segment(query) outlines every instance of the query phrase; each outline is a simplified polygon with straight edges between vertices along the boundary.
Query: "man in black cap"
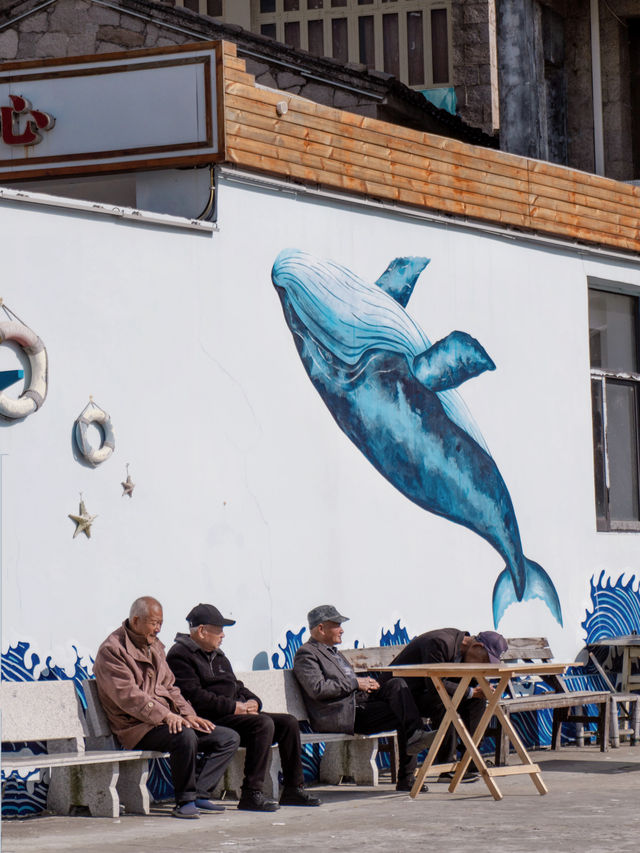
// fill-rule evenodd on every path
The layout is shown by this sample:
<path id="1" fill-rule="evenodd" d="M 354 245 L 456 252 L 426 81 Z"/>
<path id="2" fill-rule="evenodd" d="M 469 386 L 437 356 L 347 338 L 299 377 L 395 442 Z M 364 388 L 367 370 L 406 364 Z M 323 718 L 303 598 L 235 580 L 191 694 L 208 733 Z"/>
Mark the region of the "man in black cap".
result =
<path id="1" fill-rule="evenodd" d="M 507 649 L 506 639 L 500 634 L 492 631 L 482 632 L 475 636 L 457 629 L 445 628 L 424 633 L 413 639 L 391 662 L 395 665 L 403 665 L 429 663 L 499 663 L 502 655 Z M 430 719 L 436 729 L 445 715 L 445 709 L 430 678 L 407 678 L 406 681 L 422 714 Z M 480 687 L 469 687 L 468 695 L 463 698 L 457 709 L 469 732 L 473 733 L 486 707 L 486 700 Z M 436 763 L 452 763 L 456 760 L 457 736 L 455 729 L 451 724 L 436 757 Z M 442 680 L 448 694 L 453 695 L 458 685 L 455 679 Z M 479 775 L 470 766 L 462 781 L 475 781 Z M 454 773 L 442 773 L 441 781 L 449 781 Z"/>
<path id="2" fill-rule="evenodd" d="M 278 803 L 264 796 L 262 789 L 268 765 L 270 749 L 275 742 L 279 747 L 285 787 L 280 797 L 280 805 L 305 806 L 319 806 L 322 802 L 304 789 L 301 759 L 301 746 L 298 722 L 293 715 L 261 712 L 261 700 L 236 679 L 229 661 L 220 648 L 224 635 L 224 626 L 235 625 L 235 620 L 224 618 L 217 608 L 209 604 L 199 604 L 186 616 L 191 634 L 177 634 L 174 643 L 166 658 L 173 672 L 179 689 L 202 717 L 237 732 L 246 751 L 243 786 L 238 808 L 243 810 L 273 812 L 279 808 Z"/>
<path id="3" fill-rule="evenodd" d="M 427 748 L 433 737 L 433 733 L 424 731 L 421 716 L 406 682 L 400 678 L 391 678 L 382 685 L 372 677 L 357 677 L 350 663 L 335 647 L 341 642 L 343 633 L 341 624 L 349 620 L 330 605 L 320 605 L 309 612 L 308 619 L 311 637 L 295 653 L 293 671 L 302 689 L 310 723 L 316 732 L 336 732 L 370 734 L 391 729 L 398 730 L 399 761 L 397 791 L 411 791 L 415 766 L 415 755 Z"/>

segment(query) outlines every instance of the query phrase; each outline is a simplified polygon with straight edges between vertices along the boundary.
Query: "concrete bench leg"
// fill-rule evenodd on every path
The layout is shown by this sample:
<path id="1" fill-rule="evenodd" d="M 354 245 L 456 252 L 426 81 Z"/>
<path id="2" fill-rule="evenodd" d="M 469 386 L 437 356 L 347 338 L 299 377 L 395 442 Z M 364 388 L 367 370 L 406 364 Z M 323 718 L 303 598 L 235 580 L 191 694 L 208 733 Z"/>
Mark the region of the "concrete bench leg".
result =
<path id="1" fill-rule="evenodd" d="M 118 762 L 58 768 L 52 768 L 47 802 L 48 808 L 57 814 L 68 815 L 74 806 L 87 806 L 92 816 L 115 818 L 119 816 L 119 800 L 116 787 L 118 778 Z"/>
<path id="2" fill-rule="evenodd" d="M 325 750 L 320 763 L 319 776 L 321 782 L 329 784 L 339 784 L 344 776 L 353 777 L 357 785 L 378 786 L 378 769 L 376 763 L 378 752 L 378 742 L 376 738 L 347 741 L 342 741 L 335 743 L 326 743 Z"/>
<path id="3" fill-rule="evenodd" d="M 139 814 L 148 815 L 150 811 L 150 797 L 147 782 L 149 774 L 149 759 L 139 759 L 120 763 L 119 776 L 117 783 L 117 792 L 120 802 L 124 807 L 127 814 Z"/>

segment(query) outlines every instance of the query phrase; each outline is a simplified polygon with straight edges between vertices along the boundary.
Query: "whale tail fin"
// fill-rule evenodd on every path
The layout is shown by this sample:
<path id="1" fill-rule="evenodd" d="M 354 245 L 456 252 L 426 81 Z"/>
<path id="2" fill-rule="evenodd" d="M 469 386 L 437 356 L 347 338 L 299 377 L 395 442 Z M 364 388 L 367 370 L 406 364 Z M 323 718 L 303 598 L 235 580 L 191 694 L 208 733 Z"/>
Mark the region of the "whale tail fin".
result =
<path id="1" fill-rule="evenodd" d="M 497 626 L 509 605 L 519 600 L 528 600 L 535 598 L 542 599 L 560 625 L 563 625 L 561 606 L 555 587 L 549 576 L 541 566 L 534 561 L 524 558 L 525 572 L 525 585 L 521 599 L 516 596 L 511 573 L 506 566 L 497 579 L 494 587 L 492 604 L 493 610 L 494 626 Z"/>

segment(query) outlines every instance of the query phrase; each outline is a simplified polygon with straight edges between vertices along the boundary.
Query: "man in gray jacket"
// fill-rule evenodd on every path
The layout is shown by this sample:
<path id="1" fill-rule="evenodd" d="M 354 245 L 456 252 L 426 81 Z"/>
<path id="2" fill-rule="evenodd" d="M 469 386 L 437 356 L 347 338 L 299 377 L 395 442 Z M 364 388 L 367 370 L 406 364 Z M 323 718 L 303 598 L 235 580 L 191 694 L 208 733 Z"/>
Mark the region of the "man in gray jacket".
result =
<path id="1" fill-rule="evenodd" d="M 311 638 L 297 650 L 292 669 L 302 689 L 311 725 L 316 732 L 336 732 L 370 734 L 391 729 L 398 730 L 399 762 L 397 790 L 407 791 L 412 789 L 414 764 L 412 756 L 427 748 L 432 738 L 432 733 L 424 730 L 420 713 L 405 681 L 400 678 L 391 678 L 383 686 L 372 677 L 357 677 L 350 663 L 335 647 L 341 642 L 343 631 L 340 624 L 349 620 L 330 605 L 321 605 L 310 611 L 308 617 Z"/>

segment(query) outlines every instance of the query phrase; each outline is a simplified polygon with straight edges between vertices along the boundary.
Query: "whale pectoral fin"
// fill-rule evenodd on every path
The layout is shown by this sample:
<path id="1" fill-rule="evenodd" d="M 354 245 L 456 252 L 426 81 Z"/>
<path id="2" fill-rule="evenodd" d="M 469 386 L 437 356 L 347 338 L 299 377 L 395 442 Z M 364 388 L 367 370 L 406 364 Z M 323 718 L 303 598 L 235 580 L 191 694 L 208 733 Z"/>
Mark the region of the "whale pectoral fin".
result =
<path id="1" fill-rule="evenodd" d="M 430 258 L 418 257 L 400 257 L 391 262 L 387 269 L 375 283 L 384 291 L 395 299 L 402 307 L 406 307 L 420 274 L 430 262 Z"/>
<path id="2" fill-rule="evenodd" d="M 495 370 L 495 364 L 478 341 L 466 333 L 458 331 L 454 331 L 414 359 L 412 370 L 418 381 L 434 393 L 454 388 L 487 370 Z"/>

